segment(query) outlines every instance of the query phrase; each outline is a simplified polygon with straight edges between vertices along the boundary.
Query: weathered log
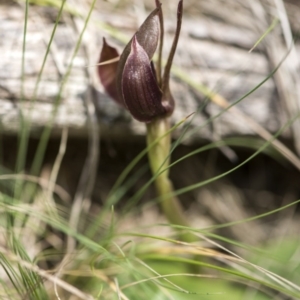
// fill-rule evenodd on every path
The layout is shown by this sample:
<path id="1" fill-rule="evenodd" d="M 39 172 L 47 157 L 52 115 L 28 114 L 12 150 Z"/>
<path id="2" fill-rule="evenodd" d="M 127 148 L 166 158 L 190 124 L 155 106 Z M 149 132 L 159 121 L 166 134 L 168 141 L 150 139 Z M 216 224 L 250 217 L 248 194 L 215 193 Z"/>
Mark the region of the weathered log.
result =
<path id="1" fill-rule="evenodd" d="M 63 127 L 68 127 L 72 136 L 86 136 L 88 131 L 87 110 L 87 100 L 92 101 L 95 105 L 102 137 L 131 137 L 145 133 L 143 124 L 135 121 L 106 95 L 96 76 L 96 65 L 103 35 L 121 50 L 123 45 L 108 29 L 108 25 L 129 38 L 142 20 L 137 20 L 135 11 L 126 2 L 120 11 L 114 10 L 107 4 L 99 9 L 95 9 L 67 78 L 64 77 L 69 71 L 69 64 L 83 27 L 83 18 L 87 13 L 90 5 L 82 3 L 76 7 L 81 17 L 65 11 L 56 30 L 39 84 L 36 85 L 43 61 L 58 12 L 57 8 L 30 6 L 27 28 L 24 73 L 22 77 L 22 49 L 24 26 L 24 5 L 7 2 L 0 5 L 0 119 L 2 132 L 14 134 L 19 130 L 21 113 L 31 120 L 31 132 L 38 135 L 50 119 L 56 106 L 57 111 L 53 121 L 53 135 L 59 134 Z M 213 1 L 186 1 L 182 31 L 174 64 L 182 72 L 181 76 L 173 74 L 171 86 L 176 100 L 176 109 L 172 118 L 174 123 L 199 110 L 204 101 L 204 95 L 188 83 L 191 79 L 195 85 L 205 85 L 212 90 L 217 92 L 231 104 L 260 84 L 277 65 L 288 51 L 282 36 L 280 24 L 249 54 L 251 48 L 272 22 L 273 17 L 270 13 L 270 1 L 227 1 L 225 7 L 221 0 Z M 276 76 L 269 79 L 260 87 L 235 106 L 242 114 L 246 115 L 266 129 L 273 133 L 280 128 L 291 115 L 291 110 L 286 103 L 284 81 L 279 85 Z M 243 117 L 238 117 L 228 111 L 203 128 L 197 129 L 211 117 L 224 109 L 212 101 L 206 105 L 204 109 L 193 116 L 191 127 L 196 130 L 190 141 L 221 136 L 235 135 L 256 134 Z M 165 55 L 169 48 L 174 30 L 176 14 L 173 5 L 163 4 L 166 15 L 166 24 Z M 294 32 L 300 29 L 299 21 L 300 9 L 290 1 L 285 3 Z M 300 82 L 296 80 L 288 86 L 295 89 L 288 97 L 293 103 L 299 101 L 296 86 Z M 299 54 L 300 46 L 296 44 L 294 55 Z M 286 131 L 284 136 L 292 138 L 292 131 Z M 149 8 L 154 6 L 151 0 Z M 281 67 L 276 73 L 281 73 Z M 275 45 L 276 49 L 269 48 Z"/>

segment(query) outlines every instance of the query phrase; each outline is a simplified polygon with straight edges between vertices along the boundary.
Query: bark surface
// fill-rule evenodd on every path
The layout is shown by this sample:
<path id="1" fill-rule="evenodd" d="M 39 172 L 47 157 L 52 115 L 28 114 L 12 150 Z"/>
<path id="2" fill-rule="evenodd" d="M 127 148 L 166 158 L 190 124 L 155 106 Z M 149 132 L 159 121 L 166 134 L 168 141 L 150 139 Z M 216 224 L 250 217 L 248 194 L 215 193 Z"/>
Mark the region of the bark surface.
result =
<path id="1" fill-rule="evenodd" d="M 197 111 L 191 118 L 190 135 L 185 141 L 193 143 L 205 139 L 215 140 L 225 136 L 258 135 L 260 126 L 273 134 L 299 110 L 299 79 L 300 43 L 291 44 L 287 39 L 287 35 L 299 32 L 300 9 L 292 0 L 284 3 L 292 30 L 286 34 L 286 24 L 281 20 L 257 47 L 250 54 L 249 51 L 280 13 L 273 1 L 185 1 L 182 31 L 175 59 L 171 85 L 172 91 L 176 100 L 176 108 L 172 119 L 174 123 Z M 58 25 L 50 48 L 49 43 L 59 8 L 34 6 L 29 6 L 24 63 L 24 71 L 22 75 L 22 49 L 24 34 L 24 17 L 25 5 L 8 2 L 0 2 L 0 51 L 1 55 L 0 70 L 0 119 L 2 132 L 16 134 L 20 127 L 22 117 L 31 120 L 31 130 L 33 134 L 39 134 L 47 124 L 53 127 L 52 136 L 60 134 L 62 127 L 68 127 L 72 136 L 87 136 L 90 124 L 89 119 L 96 118 L 102 137 L 126 139 L 145 134 L 144 124 L 135 121 L 106 95 L 96 75 L 96 65 L 102 44 L 102 36 L 106 37 L 110 43 L 121 50 L 154 5 L 151 0 L 135 9 L 125 1 L 116 8 L 108 3 L 101 3 L 95 10 L 79 44 L 79 39 L 84 27 L 84 21 L 90 7 L 88 3 L 79 2 L 72 6 L 68 2 Z M 165 15 L 165 26 L 166 34 L 164 52 L 166 58 L 171 44 L 176 23 L 176 5 L 164 3 L 163 8 Z M 284 63 L 272 77 L 233 108 L 210 122 L 209 119 L 262 83 L 270 73 L 289 52 Z M 205 102 L 206 96 L 202 93 L 204 87 L 218 94 L 215 98 Z M 289 138 L 297 140 L 295 126 L 283 134 Z M 47 48 L 49 50 L 43 71 L 40 73 Z M 249 125 L 249 118 L 254 123 L 259 127 Z M 180 129 L 174 135 L 179 135 Z M 78 52 L 74 55 L 78 45 Z"/>

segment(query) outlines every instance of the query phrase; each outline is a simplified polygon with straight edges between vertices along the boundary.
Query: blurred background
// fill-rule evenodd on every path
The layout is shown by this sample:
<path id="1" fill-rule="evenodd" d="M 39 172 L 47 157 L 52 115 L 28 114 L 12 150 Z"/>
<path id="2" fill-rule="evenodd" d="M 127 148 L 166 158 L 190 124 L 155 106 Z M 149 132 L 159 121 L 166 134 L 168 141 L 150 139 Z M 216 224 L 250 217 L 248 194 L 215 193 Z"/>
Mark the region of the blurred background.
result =
<path id="1" fill-rule="evenodd" d="M 251 253 L 251 259 L 299 284 L 300 277 L 299 204 L 289 205 L 300 199 L 300 124 L 299 120 L 300 90 L 300 6 L 297 0 L 219 0 L 201 1 L 185 0 L 182 29 L 172 71 L 171 90 L 177 103 L 171 124 L 175 124 L 193 113 L 185 123 L 172 132 L 175 148 L 172 154 L 172 162 L 185 158 L 171 167 L 170 174 L 175 189 L 180 192 L 180 198 L 192 227 L 201 229 L 253 218 L 251 222 L 242 222 L 236 226 L 216 227 L 213 232 L 238 244 L 230 243 L 227 248 L 243 256 L 247 251 L 240 244 L 261 248 L 277 258 L 275 263 L 267 261 L 261 262 L 257 254 Z M 14 196 L 24 203 L 35 203 L 36 194 L 28 191 L 25 182 L 32 175 L 47 193 L 38 197 L 43 204 L 51 194 L 52 204 L 70 208 L 70 227 L 74 223 L 81 231 L 89 222 L 89 217 L 95 217 L 107 208 L 106 227 L 113 206 L 118 225 L 116 232 L 142 228 L 142 232 L 166 237 L 173 234 L 169 226 L 162 229 L 149 225 L 167 222 L 159 208 L 152 184 L 144 188 L 151 178 L 146 155 L 135 165 L 112 197 L 112 188 L 123 171 L 146 146 L 144 124 L 135 121 L 106 94 L 98 79 L 97 68 L 103 37 L 121 52 L 124 46 L 155 5 L 154 1 L 127 0 L 85 1 L 32 0 L 28 2 L 0 1 L 0 122 L 1 126 L 0 173 L 1 199 Z M 165 23 L 164 58 L 168 55 L 176 24 L 177 1 L 162 1 Z M 33 251 L 33 258 L 42 249 L 56 246 L 46 238 L 45 244 Z M 57 249 L 66 247 L 62 238 Z M 7 236 L 0 244 L 7 248 Z M 84 222 L 80 222 L 80 213 L 84 215 Z M 281 297 L 280 292 L 277 299 L 295 299 Z M 21 183 L 16 175 L 22 175 Z M 39 208 L 48 214 L 47 209 Z"/>

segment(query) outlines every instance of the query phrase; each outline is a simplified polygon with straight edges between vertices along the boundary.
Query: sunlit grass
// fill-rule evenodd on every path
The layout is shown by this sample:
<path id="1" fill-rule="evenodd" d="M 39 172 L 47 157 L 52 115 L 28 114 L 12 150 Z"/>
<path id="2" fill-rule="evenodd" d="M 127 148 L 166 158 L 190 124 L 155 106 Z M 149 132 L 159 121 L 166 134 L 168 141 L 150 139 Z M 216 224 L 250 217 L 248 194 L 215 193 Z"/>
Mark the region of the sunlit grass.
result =
<path id="1" fill-rule="evenodd" d="M 7 299 L 214 299 L 300 299 L 300 266 L 299 262 L 300 242 L 297 236 L 280 236 L 260 245 L 253 246 L 217 233 L 217 229 L 237 226 L 259 220 L 263 222 L 265 218 L 296 206 L 300 200 L 262 214 L 224 224 L 218 224 L 203 228 L 176 226 L 155 221 L 147 226 L 132 224 L 132 228 L 122 229 L 122 220 L 137 217 L 137 208 L 143 195 L 163 169 L 150 179 L 119 209 L 114 209 L 143 173 L 147 172 L 148 166 L 143 166 L 137 171 L 132 171 L 147 153 L 151 145 L 140 153 L 119 176 L 98 213 L 82 210 L 74 227 L 70 225 L 72 216 L 72 202 L 69 194 L 54 183 L 58 170 L 54 170 L 49 181 L 38 177 L 49 140 L 54 118 L 61 99 L 63 90 L 71 71 L 73 62 L 78 52 L 87 25 L 90 20 L 95 1 L 91 3 L 90 9 L 86 15 L 60 1 L 30 1 L 38 5 L 52 5 L 60 8 L 47 48 L 35 88 L 36 94 L 47 58 L 62 12 L 82 17 L 84 23 L 53 106 L 53 117 L 43 130 L 29 175 L 23 174 L 29 138 L 30 118 L 21 123 L 19 148 L 14 172 L 1 171 L 0 181 L 9 191 L 0 193 L 0 299 Z M 248 158 L 221 174 L 176 190 L 174 194 L 183 195 L 227 176 L 262 153 L 266 154 L 281 162 L 286 160 L 285 154 L 272 143 L 300 116 L 296 112 L 294 117 L 267 140 L 256 138 L 230 138 L 211 143 L 200 147 L 170 164 L 170 168 L 200 153 L 225 146 L 242 146 L 254 151 Z M 231 104 L 223 106 L 223 110 L 196 128 L 190 129 L 195 114 L 202 112 L 203 106 L 170 129 L 170 133 L 180 128 L 182 133 L 174 143 L 170 155 L 182 141 L 213 121 L 252 93 L 273 76 L 281 65 L 280 63 L 264 80 L 245 95 Z M 220 95 L 193 81 L 186 73 L 175 67 L 173 71 L 175 75 L 212 101 L 226 101 Z M 173 228 L 192 233 L 199 241 L 194 243 L 185 243 L 173 237 Z M 22 75 L 26 58 L 26 24 L 30 7 L 26 1 L 24 33 Z M 61 142 L 62 150 L 56 161 L 58 169 L 64 152 L 63 148 L 68 137 L 67 132 Z M 115 38 L 122 40 L 121 35 L 107 25 L 101 24 Z M 149 200 L 148 208 L 158 204 L 159 198 Z M 70 251 L 66 241 L 71 239 L 74 243 Z M 167 228 L 167 235 L 159 234 Z"/>

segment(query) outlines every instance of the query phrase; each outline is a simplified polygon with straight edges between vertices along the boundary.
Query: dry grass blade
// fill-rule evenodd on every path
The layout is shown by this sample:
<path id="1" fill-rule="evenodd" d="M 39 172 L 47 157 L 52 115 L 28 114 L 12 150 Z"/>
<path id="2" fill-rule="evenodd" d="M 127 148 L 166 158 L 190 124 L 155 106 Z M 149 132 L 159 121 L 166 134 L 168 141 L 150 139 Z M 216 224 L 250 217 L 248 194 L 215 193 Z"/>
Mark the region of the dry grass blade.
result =
<path id="1" fill-rule="evenodd" d="M 274 75 L 277 90 L 283 105 L 286 109 L 288 113 L 288 117 L 291 117 L 300 110 L 300 106 L 299 102 L 300 96 L 300 80 L 298 75 L 299 69 L 299 58 L 295 49 L 295 45 L 292 37 L 292 33 L 284 3 L 282 0 L 272 0 L 267 4 L 263 1 L 252 1 L 250 6 L 256 19 L 260 22 L 256 25 L 260 28 L 267 28 L 268 12 L 271 7 L 275 5 L 274 9 L 277 13 L 282 28 L 282 32 L 286 43 L 286 47 L 283 46 L 281 36 L 276 33 L 271 33 L 265 37 L 265 41 L 264 45 L 270 62 L 272 67 L 276 67 L 285 53 L 289 52 L 289 53 L 285 61 Z M 292 125 L 292 129 L 295 147 L 298 154 L 300 154 L 300 120 L 296 120 Z M 290 152 L 288 156 L 295 161 L 296 155 L 293 159 Z M 297 168 L 299 169 L 297 162 Z"/>
<path id="2" fill-rule="evenodd" d="M 38 274 L 42 277 L 65 290 L 76 296 L 80 299 L 87 300 L 93 300 L 94 298 L 92 296 L 82 292 L 78 289 L 72 285 L 50 274 L 48 273 L 50 272 L 45 271 L 30 263 L 21 259 L 15 255 L 4 248 L 0 246 L 0 252 L 3 254 L 11 261 L 17 262 L 19 264 L 23 267 L 28 269 Z"/>
<path id="3" fill-rule="evenodd" d="M 169 132 L 177 139 L 171 151 L 173 161 L 170 172 L 176 194 L 183 203 L 191 226 L 170 225 L 158 207 L 152 182 L 156 178 L 147 170 L 144 137 L 144 125 L 131 120 L 128 114 L 109 99 L 98 79 L 96 65 L 103 36 L 120 51 L 158 0 L 100 0 L 94 10 L 95 0 L 87 1 L 72 0 L 62 7 L 66 0 L 30 0 L 27 34 L 22 37 L 24 4 L 0 3 L 0 28 L 4 28 L 0 51 L 3 55 L 0 70 L 0 121 L 3 134 L 0 150 L 0 169 L 5 175 L 0 175 L 0 297 L 23 299 L 94 299 L 194 299 L 198 298 L 253 299 L 288 299 L 300 296 L 299 276 L 297 272 L 300 267 L 299 218 L 296 205 L 299 201 L 300 159 L 289 146 L 294 142 L 300 154 L 300 120 L 290 126 L 300 114 L 299 41 L 293 41 L 293 35 L 297 37 L 300 9 L 296 0 L 183 0 L 182 25 L 171 75 L 170 87 L 177 105 L 171 120 L 175 125 Z M 172 44 L 178 1 L 161 0 L 165 19 L 164 51 L 157 61 L 164 60 Z M 19 129 L 18 113 L 21 97 L 24 116 L 32 118 L 32 135 L 24 152 L 14 137 Z M 24 154 L 24 168 L 20 162 L 17 172 L 28 174 L 37 143 L 47 140 L 38 158 L 35 176 L 9 173 L 16 160 L 15 151 Z M 37 188 L 27 197 L 27 192 L 14 193 L 12 185 L 19 180 Z M 196 238 L 194 243 L 177 242 L 172 233 L 175 228 Z M 47 51 L 43 76 L 38 75 L 43 68 L 43 54 Z M 50 123 L 47 134 L 40 137 L 41 130 Z M 26 41 L 26 52 L 21 53 L 22 40 Z M 61 7 L 62 14 L 59 22 L 54 23 Z M 55 38 L 49 40 L 55 23 Z M 55 102 L 57 106 L 56 117 L 52 115 Z M 101 64 L 107 64 L 118 61 L 119 57 Z M 59 182 L 69 190 L 70 195 L 61 187 Z M 226 160 L 220 150 L 234 162 Z M 236 156 L 242 162 L 234 164 Z M 195 111 L 192 118 L 185 117 Z M 220 290 L 225 296 L 216 295 Z M 23 79 L 23 91 L 19 91 Z"/>
<path id="4" fill-rule="evenodd" d="M 95 95 L 91 88 L 90 90 L 89 88 L 87 96 L 84 99 L 87 113 L 88 131 L 89 142 L 88 143 L 88 152 L 85 164 L 84 165 L 75 196 L 74 199 L 70 215 L 69 225 L 76 231 L 78 224 L 84 201 L 90 201 L 90 198 L 94 184 L 96 176 L 98 164 L 99 154 L 99 138 L 98 119 L 96 114 L 95 103 L 94 99 Z M 75 246 L 75 242 L 72 237 L 68 237 L 67 242 L 67 253 L 71 253 Z M 91 85 L 93 84 L 93 77 L 90 70 L 86 68 L 86 75 Z M 93 5 L 85 5 L 83 10 L 91 13 L 93 9 Z M 75 19 L 75 26 L 77 31 L 81 32 L 78 25 Z M 84 51 L 88 52 L 87 51 L 84 46 Z M 93 4 L 96 2 L 94 0 Z"/>
<path id="5" fill-rule="evenodd" d="M 297 285 L 281 276 L 278 275 L 264 268 L 250 262 L 243 258 L 239 255 L 230 250 L 218 243 L 206 237 L 205 235 L 198 233 L 197 236 L 213 245 L 222 250 L 233 256 L 242 262 L 251 266 L 263 274 L 264 274 L 272 280 L 281 286 L 282 286 L 289 290 L 293 289 L 299 291 L 300 291 L 300 286 Z"/>
<path id="6" fill-rule="evenodd" d="M 48 189 L 47 194 L 47 198 L 50 199 L 52 198 L 53 193 L 58 173 L 66 150 L 66 146 L 68 137 L 68 130 L 67 128 L 63 128 L 62 133 L 61 141 L 58 154 L 55 161 L 50 177 Z"/>
<path id="7" fill-rule="evenodd" d="M 0 175 L 0 180 L 24 180 L 30 182 L 39 184 L 43 189 L 48 190 L 49 186 L 49 185 L 53 185 L 53 190 L 61 199 L 67 203 L 71 203 L 71 198 L 69 194 L 62 187 L 58 185 L 54 182 L 50 182 L 50 180 L 39 177 L 34 176 L 25 174 L 7 174 L 5 175 Z"/>
<path id="8" fill-rule="evenodd" d="M 295 47 L 293 36 L 286 9 L 284 4 L 282 0 L 274 0 L 277 10 L 278 15 L 282 29 L 287 49 L 291 48 L 290 54 L 287 59 L 281 74 L 278 75 L 278 87 L 283 98 L 289 111 L 291 117 L 295 112 L 300 110 L 300 79 L 299 75 L 300 65 L 300 59 Z M 300 120 L 297 120 L 292 126 L 293 130 L 295 148 L 300 156 Z M 276 54 L 273 48 L 273 56 L 277 55 Z"/>
<path id="9" fill-rule="evenodd" d="M 262 126 L 250 117 L 245 114 L 236 107 L 233 107 L 228 111 L 245 122 L 253 131 L 264 139 L 266 140 L 270 140 L 271 139 L 273 135 L 269 132 Z M 300 159 L 289 149 L 281 142 L 277 139 L 272 142 L 273 146 L 288 160 L 300 171 Z M 226 109 L 229 105 L 229 103 L 224 99 L 221 100 L 223 101 L 217 103 L 222 107 Z M 213 102 L 215 98 L 212 98 Z"/>

